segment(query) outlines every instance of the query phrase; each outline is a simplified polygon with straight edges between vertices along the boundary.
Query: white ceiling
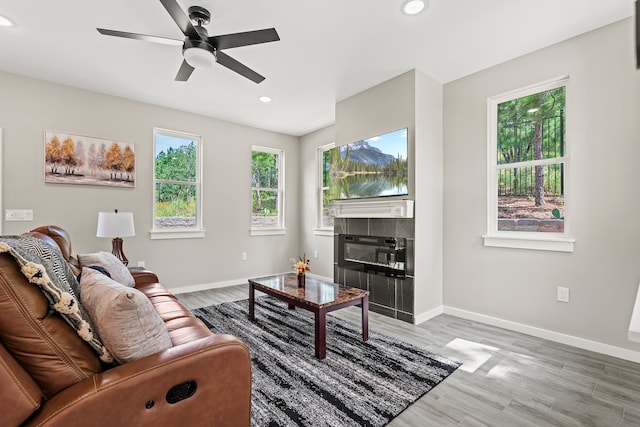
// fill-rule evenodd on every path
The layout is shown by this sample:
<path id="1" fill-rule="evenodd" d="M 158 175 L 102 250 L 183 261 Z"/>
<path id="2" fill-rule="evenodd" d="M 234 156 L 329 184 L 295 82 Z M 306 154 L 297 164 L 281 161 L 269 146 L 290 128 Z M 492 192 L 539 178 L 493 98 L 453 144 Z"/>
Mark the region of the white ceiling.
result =
<path id="1" fill-rule="evenodd" d="M 182 60 L 180 47 L 99 35 L 96 27 L 181 39 L 182 33 L 158 0 L 49 0 L 30 1 L 0 0 L 0 13 L 17 24 L 12 28 L 0 28 L 0 70 L 222 119 L 288 134 L 299 136 L 333 123 L 335 103 L 414 68 L 444 83 L 633 15 L 633 0 L 430 0 L 430 6 L 419 16 L 406 16 L 401 11 L 403 0 L 177 0 L 184 10 L 193 5 L 203 6 L 213 12 L 212 22 L 207 26 L 210 35 L 215 35 L 275 27 L 282 41 L 226 50 L 228 54 L 266 77 L 262 83 L 256 84 L 217 64 L 210 70 L 195 70 L 188 82 L 175 82 L 174 78 Z M 269 105 L 258 102 L 259 95 L 269 95 L 274 99 Z"/>

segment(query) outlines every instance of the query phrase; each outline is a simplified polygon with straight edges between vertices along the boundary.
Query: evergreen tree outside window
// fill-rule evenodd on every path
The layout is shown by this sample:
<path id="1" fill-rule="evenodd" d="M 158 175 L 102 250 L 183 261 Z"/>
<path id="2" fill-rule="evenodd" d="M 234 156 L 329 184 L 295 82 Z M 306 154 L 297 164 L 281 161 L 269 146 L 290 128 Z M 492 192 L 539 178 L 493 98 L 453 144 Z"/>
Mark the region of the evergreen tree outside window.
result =
<path id="1" fill-rule="evenodd" d="M 251 235 L 274 234 L 284 234 L 284 151 L 272 148 L 253 146 L 252 151 L 251 176 L 251 199 L 252 203 L 251 224 Z"/>
<path id="2" fill-rule="evenodd" d="M 154 128 L 154 218 L 152 234 L 152 238 L 203 237 L 202 215 L 201 166 L 202 136 Z"/>
<path id="3" fill-rule="evenodd" d="M 485 239 L 485 246 L 503 246 L 550 250 L 573 251 L 573 241 L 568 234 L 569 217 L 566 212 L 567 194 L 569 175 L 566 129 L 566 89 L 569 79 L 561 78 L 492 98 L 488 101 L 489 130 L 488 229 Z"/>

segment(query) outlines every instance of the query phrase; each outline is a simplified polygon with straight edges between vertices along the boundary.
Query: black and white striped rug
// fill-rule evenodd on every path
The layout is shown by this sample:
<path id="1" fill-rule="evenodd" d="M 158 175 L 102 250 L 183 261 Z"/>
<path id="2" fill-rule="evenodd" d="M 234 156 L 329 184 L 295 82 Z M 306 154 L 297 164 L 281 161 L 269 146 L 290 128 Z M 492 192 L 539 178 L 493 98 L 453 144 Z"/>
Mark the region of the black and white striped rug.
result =
<path id="1" fill-rule="evenodd" d="M 429 391 L 459 367 L 460 363 L 372 331 L 367 342 L 362 341 L 361 325 L 342 320 L 331 315 L 327 316 L 327 357 L 323 361 L 314 357 L 314 314 L 301 309 L 289 310 L 286 304 L 272 297 L 256 298 L 254 323 L 248 320 L 248 299 L 194 310 L 194 314 L 204 321 L 213 332 L 231 334 L 240 338 L 249 348 L 253 364 L 252 426 L 384 426 L 411 404 Z"/>

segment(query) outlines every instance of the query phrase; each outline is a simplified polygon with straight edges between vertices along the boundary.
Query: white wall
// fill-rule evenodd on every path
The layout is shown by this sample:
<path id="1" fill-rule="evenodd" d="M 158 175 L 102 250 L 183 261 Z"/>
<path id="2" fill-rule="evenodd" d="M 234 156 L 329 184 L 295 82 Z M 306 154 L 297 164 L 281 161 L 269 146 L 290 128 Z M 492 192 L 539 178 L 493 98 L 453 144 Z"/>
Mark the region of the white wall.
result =
<path id="1" fill-rule="evenodd" d="M 329 126 L 306 135 L 300 138 L 300 162 L 301 167 L 300 174 L 299 213 L 300 228 L 299 233 L 300 237 L 299 254 L 306 253 L 310 259 L 310 269 L 312 274 L 316 274 L 328 278 L 333 278 L 334 243 L 333 235 L 315 235 L 312 230 L 317 227 L 319 196 L 318 165 L 317 148 L 331 143 L 335 141 L 334 126 Z M 316 250 L 319 258 L 313 258 Z"/>
<path id="2" fill-rule="evenodd" d="M 443 99 L 443 86 L 419 70 L 415 72 L 415 154 L 413 154 L 415 169 L 415 312 L 419 321 L 425 314 L 437 310 L 442 306 L 443 290 L 443 115 L 442 111 Z"/>
<path id="3" fill-rule="evenodd" d="M 298 224 L 299 150 L 298 138 L 213 119 L 5 73 L 0 73 L 0 123 L 4 137 L 3 169 L 4 185 L 4 208 L 34 209 L 33 222 L 4 222 L 4 234 L 18 234 L 40 225 L 51 224 L 59 225 L 68 230 L 72 236 L 75 254 L 111 249 L 110 239 L 95 238 L 98 211 L 116 209 L 134 212 L 136 236 L 124 239 L 124 250 L 132 265 L 143 259 L 148 268 L 156 272 L 167 287 L 174 288 L 210 283 L 244 280 L 248 277 L 291 270 L 289 259 L 298 253 Z M 203 135 L 204 142 L 204 225 L 207 231 L 205 239 L 150 240 L 148 233 L 152 225 L 152 202 L 153 126 Z M 93 186 L 44 183 L 44 129 L 116 140 L 135 144 L 137 171 L 136 189 L 129 189 Z M 285 149 L 286 163 L 286 235 L 250 237 L 250 168 L 252 144 Z M 248 252 L 248 261 L 241 261 L 241 251 Z"/>
<path id="4" fill-rule="evenodd" d="M 635 69 L 633 47 L 633 22 L 628 19 L 444 85 L 444 305 L 450 307 L 629 350 L 640 351 L 640 345 L 627 341 L 627 329 L 640 275 L 640 188 L 638 174 L 640 155 L 640 71 Z M 571 159 L 571 181 L 567 190 L 571 199 L 567 211 L 576 241 L 574 253 L 564 253 L 483 247 L 481 235 L 487 231 L 487 98 L 502 93 L 565 74 L 571 75 L 567 95 L 567 138 Z M 556 286 L 570 287 L 570 303 L 556 302 Z"/>

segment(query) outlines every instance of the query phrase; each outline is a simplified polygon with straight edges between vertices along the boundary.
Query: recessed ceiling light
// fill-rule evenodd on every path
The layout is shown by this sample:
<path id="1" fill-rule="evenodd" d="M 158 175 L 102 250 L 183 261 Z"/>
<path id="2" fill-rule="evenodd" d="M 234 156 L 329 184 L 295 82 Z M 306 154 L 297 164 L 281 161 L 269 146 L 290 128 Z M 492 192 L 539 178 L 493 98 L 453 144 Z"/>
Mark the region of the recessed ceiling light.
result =
<path id="1" fill-rule="evenodd" d="M 14 26 L 13 22 L 7 18 L 1 15 L 0 16 L 0 26 L 5 27 L 10 27 Z"/>
<path id="2" fill-rule="evenodd" d="M 411 0 L 407 2 L 406 2 L 403 9 L 406 14 L 410 15 L 414 15 L 418 14 L 423 11 L 426 7 L 428 2 L 424 0 Z"/>
<path id="3" fill-rule="evenodd" d="M 262 102 L 264 103 L 268 103 L 272 101 L 272 98 L 268 96 L 261 96 L 257 99 Z"/>

